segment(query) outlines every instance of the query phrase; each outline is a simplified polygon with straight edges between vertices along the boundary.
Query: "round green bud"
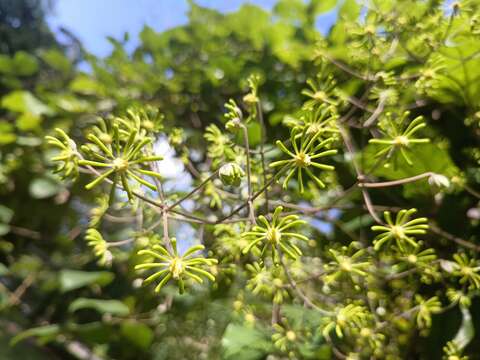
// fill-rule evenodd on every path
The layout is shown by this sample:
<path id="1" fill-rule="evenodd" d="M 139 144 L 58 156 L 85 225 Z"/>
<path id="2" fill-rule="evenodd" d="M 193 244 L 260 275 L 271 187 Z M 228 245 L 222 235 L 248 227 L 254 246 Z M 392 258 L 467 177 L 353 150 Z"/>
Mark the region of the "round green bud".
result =
<path id="1" fill-rule="evenodd" d="M 241 167 L 235 163 L 227 163 L 222 166 L 219 171 L 219 177 L 223 184 L 226 185 L 234 186 L 236 187 L 240 185 L 242 178 L 245 174 Z"/>

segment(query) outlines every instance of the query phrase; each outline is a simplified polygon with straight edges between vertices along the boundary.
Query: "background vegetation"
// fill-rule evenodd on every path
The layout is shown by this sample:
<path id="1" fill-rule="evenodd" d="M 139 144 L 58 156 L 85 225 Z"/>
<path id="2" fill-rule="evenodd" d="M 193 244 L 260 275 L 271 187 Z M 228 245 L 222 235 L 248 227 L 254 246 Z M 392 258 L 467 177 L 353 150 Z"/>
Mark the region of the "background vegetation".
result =
<path id="1" fill-rule="evenodd" d="M 234 13 L 224 14 L 191 3 L 188 24 L 160 33 L 146 26 L 140 35 L 141 43 L 130 55 L 124 49 L 124 39 L 110 39 L 114 48 L 110 56 L 101 59 L 87 53 L 70 33 L 70 44 L 59 44 L 44 21 L 47 9 L 40 0 L 0 0 L 0 359 L 183 359 L 370 358 L 441 359 L 479 358 L 480 303 L 478 299 L 480 234 L 480 128 L 480 2 L 471 0 L 457 2 L 396 0 L 359 3 L 355 1 L 279 1 L 271 13 L 247 4 Z M 106 212 L 104 195 L 110 187 L 84 188 L 94 178 L 82 172 L 76 181 L 62 180 L 55 172 L 54 151 L 44 136 L 58 136 L 53 129 L 62 128 L 81 146 L 99 117 L 128 117 L 127 109 L 159 109 L 163 117 L 155 131 L 160 151 L 177 159 L 159 165 L 166 193 L 174 203 L 228 160 L 247 167 L 243 136 L 226 131 L 225 103 L 233 98 L 248 121 L 248 137 L 252 152 L 252 193 L 260 193 L 253 207 L 257 215 L 271 215 L 277 204 L 308 222 L 297 231 L 308 237 L 301 259 L 280 267 L 254 253 L 242 254 L 246 220 L 232 225 L 211 225 L 248 199 L 247 181 L 237 189 L 223 186 L 218 178 L 200 190 L 183 208 L 204 222 L 171 221 L 170 230 L 184 245 L 202 241 L 219 264 L 211 269 L 217 281 L 191 287 L 181 296 L 175 286 L 167 286 L 156 294 L 151 286 L 141 287 L 143 275 L 133 268 L 142 261 L 136 253 L 161 238 L 161 227 L 147 232 L 159 215 L 140 203 L 129 204 L 123 197 Z M 305 192 L 300 192 L 296 177 L 282 190 L 283 176 L 270 187 L 268 203 L 261 188 L 276 175 L 273 169 L 261 165 L 286 158 L 275 146 L 276 139 L 287 143 L 292 128 L 306 129 L 311 115 L 322 103 L 332 107 L 328 120 L 334 119 L 332 140 L 339 153 L 327 161 L 336 171 L 317 173 L 328 186 L 322 190 L 305 176 Z M 437 258 L 411 262 L 394 244 L 379 252 L 373 248 L 375 216 L 383 220 L 381 212 L 412 208 L 429 219 L 430 230 L 419 237 L 422 250 L 431 248 Z M 422 115 L 428 125 L 414 137 L 431 139 L 429 143 L 412 146 L 404 157 L 394 143 L 372 144 L 370 138 L 395 138 L 404 110 L 407 123 Z M 315 29 L 316 16 L 336 8 L 339 20 L 325 37 Z M 85 239 L 87 229 L 96 227 L 111 246 L 100 252 L 102 263 Z M 338 256 L 351 257 L 359 251 L 363 264 L 357 274 L 339 266 Z M 363 307 L 341 325 L 338 314 L 349 305 Z M 418 181 L 402 181 L 390 187 L 372 185 L 418 176 Z M 92 69 L 88 72 L 78 71 L 77 62 L 86 60 Z M 247 81 L 253 73 L 258 76 L 258 93 Z M 375 157 L 382 145 L 394 150 Z M 340 327 L 343 331 L 327 332 L 328 326 Z M 317 310 L 327 306 L 336 316 Z M 180 170 L 176 174 L 168 171 L 173 165 Z M 249 214 L 243 210 L 238 215 L 246 219 Z M 424 304 L 435 298 L 440 304 Z M 455 338 L 446 352 L 443 347 Z M 313 90 L 306 82 L 313 79 Z"/>

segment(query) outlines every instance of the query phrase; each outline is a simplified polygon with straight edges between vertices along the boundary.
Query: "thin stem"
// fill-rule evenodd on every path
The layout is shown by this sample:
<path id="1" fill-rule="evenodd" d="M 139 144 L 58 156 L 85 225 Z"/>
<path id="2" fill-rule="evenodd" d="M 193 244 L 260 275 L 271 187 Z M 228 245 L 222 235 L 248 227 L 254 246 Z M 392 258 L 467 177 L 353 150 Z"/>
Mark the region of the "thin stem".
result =
<path id="1" fill-rule="evenodd" d="M 248 198 L 247 202 L 249 209 L 249 218 L 251 223 L 255 225 L 255 217 L 252 200 L 252 191 L 251 174 L 250 149 L 248 135 L 248 131 L 247 126 L 243 124 L 242 128 L 243 128 L 245 148 L 246 148 L 247 166 L 247 172 L 248 194 Z"/>
<path id="2" fill-rule="evenodd" d="M 352 160 L 353 166 L 355 171 L 357 175 L 357 178 L 361 183 L 365 177 L 355 159 L 355 150 L 348 133 L 343 126 L 339 125 L 339 130 L 342 137 Z M 382 224 L 383 223 L 376 213 L 367 190 L 365 188 L 361 188 L 363 198 L 368 211 L 372 217 L 377 223 Z"/>
<path id="3" fill-rule="evenodd" d="M 258 118 L 260 123 L 261 129 L 261 136 L 260 151 L 262 167 L 263 181 L 264 186 L 267 182 L 266 167 L 265 162 L 264 149 L 266 137 L 266 127 L 264 121 L 262 109 L 260 100 L 256 103 Z M 264 193 L 265 191 L 265 212 L 268 213 L 269 207 L 268 187 L 266 187 Z"/>
<path id="4" fill-rule="evenodd" d="M 358 183 L 358 186 L 362 188 L 362 187 L 369 188 L 379 188 L 395 186 L 414 182 L 422 179 L 431 177 L 435 173 L 431 172 L 427 172 L 414 176 L 402 179 L 390 181 L 373 183 L 361 182 Z"/>
<path id="5" fill-rule="evenodd" d="M 285 165 L 281 170 L 274 175 L 258 192 L 253 195 L 251 200 L 253 201 L 254 200 L 263 193 L 266 187 L 268 187 L 274 183 L 275 181 L 287 168 Z M 245 203 L 239 206 L 228 214 L 228 215 L 219 220 L 213 223 L 216 224 L 223 223 L 228 219 L 239 212 L 248 205 L 248 202 L 245 202 Z"/>
<path id="6" fill-rule="evenodd" d="M 429 224 L 429 227 L 431 231 L 447 239 L 456 243 L 461 246 L 468 248 L 477 252 L 480 252 L 480 246 L 472 243 L 466 240 L 449 233 L 445 231 L 437 226 L 433 224 Z"/>
<path id="7" fill-rule="evenodd" d="M 181 203 L 187 199 L 192 195 L 201 189 L 218 174 L 218 169 L 200 184 L 192 190 L 177 201 L 172 205 L 167 208 L 167 211 L 169 211 L 174 208 Z"/>
<path id="8" fill-rule="evenodd" d="M 325 310 L 321 308 L 312 302 L 303 292 L 297 285 L 295 281 L 291 275 L 287 265 L 285 263 L 282 252 L 279 246 L 277 244 L 277 250 L 279 253 L 280 261 L 286 275 L 288 281 L 291 287 L 294 291 L 303 301 L 306 305 L 318 311 L 323 315 L 332 316 L 333 314 L 332 312 Z"/>

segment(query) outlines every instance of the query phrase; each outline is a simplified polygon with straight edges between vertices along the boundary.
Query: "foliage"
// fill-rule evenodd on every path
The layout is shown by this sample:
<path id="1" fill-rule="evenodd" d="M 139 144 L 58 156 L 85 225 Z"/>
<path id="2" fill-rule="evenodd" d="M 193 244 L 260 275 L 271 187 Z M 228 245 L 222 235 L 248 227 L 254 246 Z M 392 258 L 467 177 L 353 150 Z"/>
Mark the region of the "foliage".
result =
<path id="1" fill-rule="evenodd" d="M 92 72 L 82 73 L 57 46 L 3 50 L 0 59 L 1 100 L 0 145 L 0 307 L 2 328 L 9 329 L 12 346 L 30 337 L 56 357 L 85 355 L 103 358 L 194 358 L 259 359 L 264 358 L 331 359 L 474 358 L 479 353 L 478 324 L 480 276 L 479 153 L 480 115 L 478 1 L 444 2 L 403 0 L 376 1 L 279 1 L 271 13 L 248 4 L 226 15 L 191 3 L 188 24 L 159 33 L 146 26 L 140 35 L 140 45 L 129 55 L 122 41 L 111 39 L 113 53 L 102 60 L 84 52 Z M 314 27 L 317 16 L 333 8 L 339 18 L 324 36 Z M 141 286 L 156 281 L 155 288 Z"/>

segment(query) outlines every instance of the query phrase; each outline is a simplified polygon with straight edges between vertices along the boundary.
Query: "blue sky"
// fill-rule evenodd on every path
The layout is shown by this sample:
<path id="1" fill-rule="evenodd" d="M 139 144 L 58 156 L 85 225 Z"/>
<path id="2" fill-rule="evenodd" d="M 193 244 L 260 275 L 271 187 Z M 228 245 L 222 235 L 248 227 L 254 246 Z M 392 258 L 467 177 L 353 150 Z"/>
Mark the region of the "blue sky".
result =
<path id="1" fill-rule="evenodd" d="M 107 56 L 112 48 L 106 39 L 107 35 L 120 39 L 126 31 L 130 34 L 129 49 L 133 49 L 138 42 L 138 35 L 145 24 L 159 31 L 183 24 L 187 22 L 188 0 L 58 0 L 55 4 L 54 13 L 47 21 L 56 32 L 61 25 L 74 33 L 82 42 L 87 50 L 98 56 Z M 226 12 L 236 11 L 243 3 L 252 3 L 270 10 L 274 5 L 276 0 L 196 0 L 198 4 Z M 321 30 L 325 31 L 335 21 L 335 14 L 331 13 L 322 16 L 319 23 Z"/>

